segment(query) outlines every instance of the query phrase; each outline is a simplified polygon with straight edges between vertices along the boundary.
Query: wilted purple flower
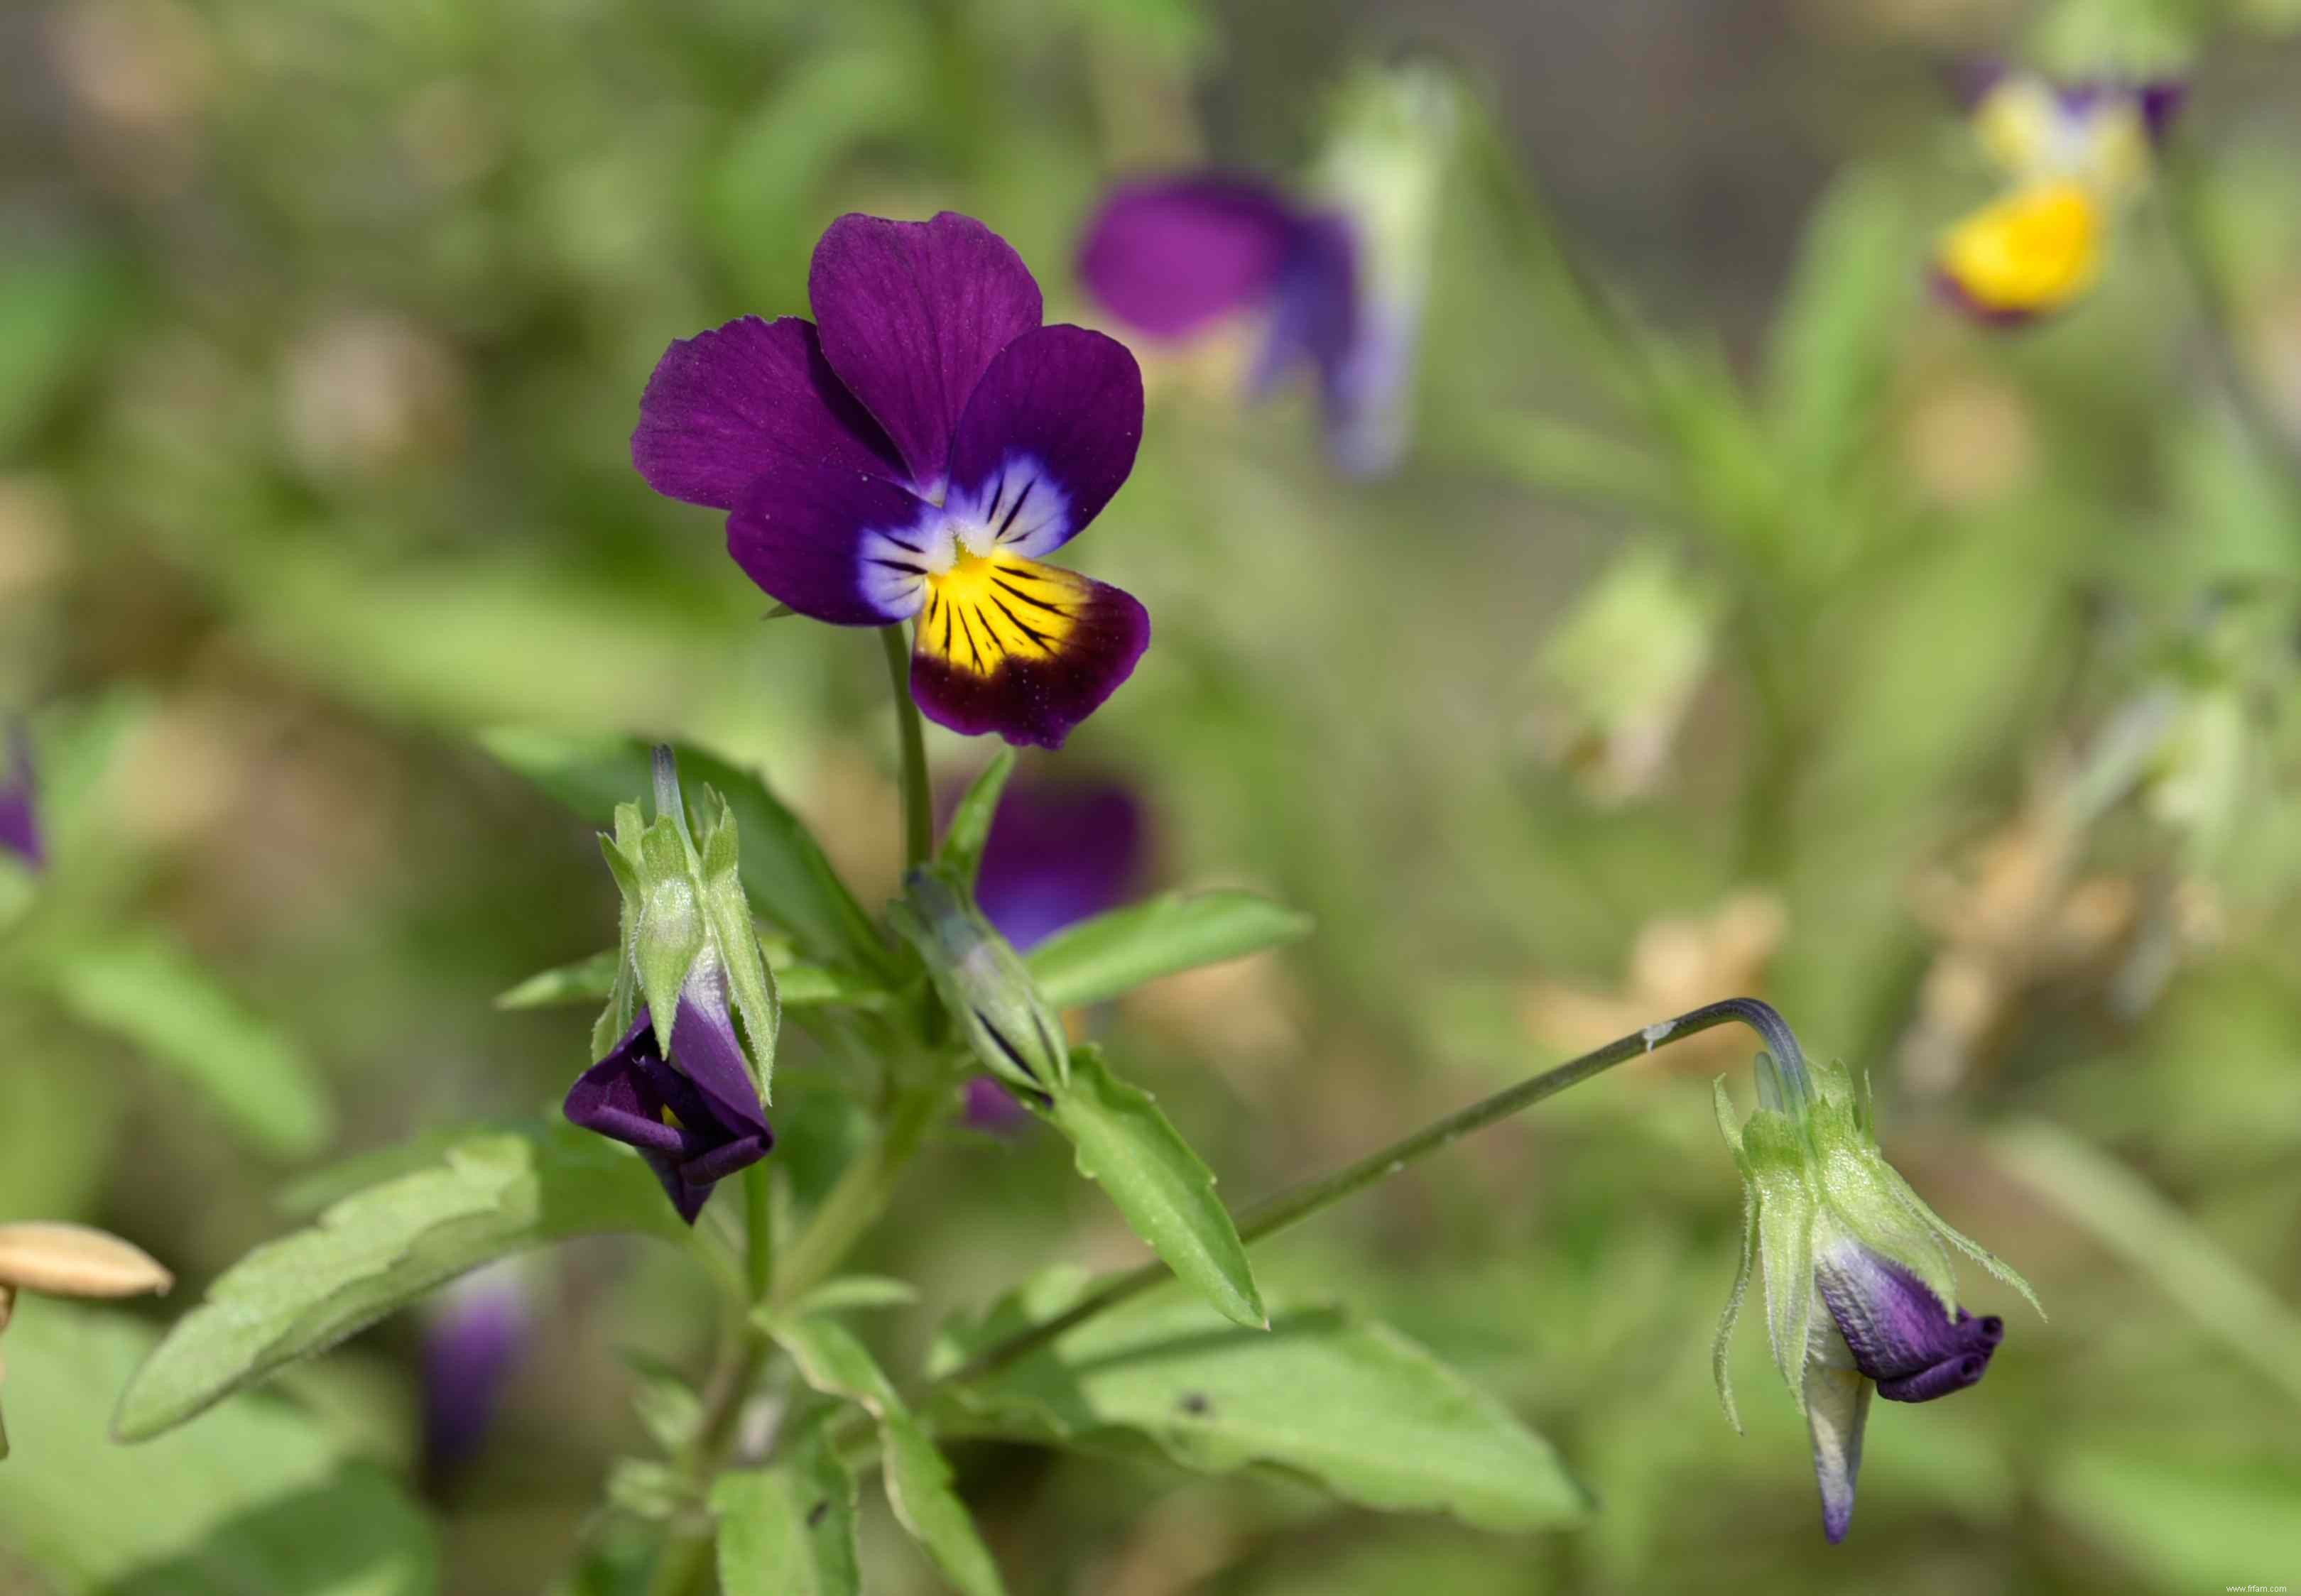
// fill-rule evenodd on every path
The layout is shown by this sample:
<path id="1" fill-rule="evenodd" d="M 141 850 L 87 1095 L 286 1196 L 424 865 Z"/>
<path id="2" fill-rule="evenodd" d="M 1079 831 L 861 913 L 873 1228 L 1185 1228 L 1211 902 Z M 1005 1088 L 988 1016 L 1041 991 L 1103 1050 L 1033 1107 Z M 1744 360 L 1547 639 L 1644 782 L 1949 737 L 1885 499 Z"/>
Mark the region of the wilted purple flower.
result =
<path id="1" fill-rule="evenodd" d="M 738 1040 L 724 973 L 699 964 L 681 991 L 673 1034 L 674 1059 L 665 1060 L 648 1010 L 642 1008 L 613 1052 L 581 1076 L 567 1094 L 564 1111 L 569 1122 L 637 1149 L 656 1173 L 682 1218 L 692 1225 L 716 1182 L 765 1157 L 774 1141 Z"/>
<path id="2" fill-rule="evenodd" d="M 36 773 L 29 735 L 21 723 L 11 723 L 7 739 L 8 765 L 4 780 L 0 780 L 0 848 L 17 856 L 37 869 L 46 865 L 46 852 L 36 811 Z"/>
<path id="3" fill-rule="evenodd" d="M 1019 951 L 1026 951 L 1067 925 L 1120 906 L 1137 886 L 1144 864 L 1146 826 L 1142 806 L 1129 789 L 1113 782 L 1073 785 L 1017 781 L 1002 798 L 985 842 L 975 889 L 975 902 L 995 928 Z"/>
<path id="4" fill-rule="evenodd" d="M 494 1421 L 505 1388 L 519 1361 L 532 1325 L 520 1266 L 506 1262 L 464 1275 L 442 1293 L 426 1327 L 423 1346 L 424 1475 L 436 1485 L 448 1479 L 477 1453 Z"/>
<path id="5" fill-rule="evenodd" d="M 876 626 L 916 620 L 911 691 L 925 714 L 955 731 L 1054 748 L 1130 675 L 1150 639 L 1143 606 L 1120 589 L 1039 562 L 1092 522 L 1130 473 L 1140 439 L 1143 399 L 1136 362 L 1115 339 L 1071 325 L 1043 326 L 1039 285 L 1008 243 L 975 220 L 946 212 L 924 223 L 847 214 L 828 229 L 814 252 L 808 290 L 818 320 L 744 318 L 671 346 L 648 382 L 632 445 L 635 465 L 659 493 L 727 511 L 730 553 L 762 589 L 801 614 L 838 624 Z"/>

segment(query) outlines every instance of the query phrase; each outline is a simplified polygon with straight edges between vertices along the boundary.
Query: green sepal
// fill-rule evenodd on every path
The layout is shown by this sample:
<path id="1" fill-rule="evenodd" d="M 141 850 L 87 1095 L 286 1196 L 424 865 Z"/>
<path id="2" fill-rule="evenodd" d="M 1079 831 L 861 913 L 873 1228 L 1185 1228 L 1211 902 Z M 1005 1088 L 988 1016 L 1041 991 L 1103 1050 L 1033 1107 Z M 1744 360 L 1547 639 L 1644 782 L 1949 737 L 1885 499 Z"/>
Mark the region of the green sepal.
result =
<path id="1" fill-rule="evenodd" d="M 1803 1375 L 1808 1349 L 1818 1199 L 1807 1179 L 1803 1141 L 1789 1116 L 1770 1108 L 1753 1112 L 1742 1129 L 1745 1179 L 1755 1195 L 1757 1228 L 1766 1298 L 1769 1340 L 1778 1369 L 1803 1406 Z"/>
<path id="2" fill-rule="evenodd" d="M 680 993 L 707 939 L 699 885 L 690 869 L 689 846 L 674 816 L 660 814 L 640 836 L 640 895 L 634 935 L 633 961 L 662 1056 L 672 1057 L 672 1039 Z"/>
<path id="3" fill-rule="evenodd" d="M 1070 1079 L 1070 1058 L 1059 1017 L 1042 996 L 1026 965 L 983 915 L 954 865 L 940 863 L 915 868 L 906 878 L 906 896 L 891 906 L 891 918 L 897 930 L 916 948 L 941 999 L 978 1060 L 992 1073 L 1033 1095 L 1061 1090 Z"/>
<path id="4" fill-rule="evenodd" d="M 939 862 L 949 865 L 971 893 L 976 885 L 982 857 L 1001 796 L 1014 769 L 1017 756 L 1011 748 L 1002 750 L 972 782 L 957 806 L 947 827 L 937 856 Z"/>
<path id="5" fill-rule="evenodd" d="M 722 795 L 707 786 L 698 848 L 700 856 L 702 911 L 709 936 L 715 945 L 749 1044 L 744 1057 L 764 1104 L 771 1102 L 771 1082 L 779 1034 L 781 1010 L 779 993 L 759 941 L 739 873 L 739 840 L 736 820 Z"/>

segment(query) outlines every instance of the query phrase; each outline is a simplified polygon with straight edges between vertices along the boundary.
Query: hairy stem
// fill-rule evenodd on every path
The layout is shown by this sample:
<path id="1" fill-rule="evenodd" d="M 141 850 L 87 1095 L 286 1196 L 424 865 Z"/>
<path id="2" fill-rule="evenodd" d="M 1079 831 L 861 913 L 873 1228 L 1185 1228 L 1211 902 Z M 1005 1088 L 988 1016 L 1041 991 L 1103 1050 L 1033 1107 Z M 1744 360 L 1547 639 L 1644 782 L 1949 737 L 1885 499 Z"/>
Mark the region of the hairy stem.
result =
<path id="1" fill-rule="evenodd" d="M 1468 1135 L 1499 1122 L 1630 1058 L 1722 1024 L 1739 1022 L 1758 1032 L 1786 1076 L 1804 1083 L 1807 1070 L 1796 1038 L 1775 1009 L 1757 999 L 1737 998 L 1713 1003 L 1639 1031 L 1483 1099 L 1328 1174 L 1255 1204 L 1238 1216 L 1241 1240 L 1251 1244 L 1302 1221 Z M 1112 1279 L 1064 1313 L 993 1345 L 934 1383 L 938 1385 L 964 1381 L 1005 1367 L 1084 1323 L 1171 1278 L 1165 1263 L 1153 1263 Z"/>
<path id="2" fill-rule="evenodd" d="M 894 700 L 899 728 L 905 862 L 908 869 L 926 863 L 933 848 L 933 811 L 926 769 L 922 720 L 909 688 L 909 646 L 900 623 L 879 629 Z"/>

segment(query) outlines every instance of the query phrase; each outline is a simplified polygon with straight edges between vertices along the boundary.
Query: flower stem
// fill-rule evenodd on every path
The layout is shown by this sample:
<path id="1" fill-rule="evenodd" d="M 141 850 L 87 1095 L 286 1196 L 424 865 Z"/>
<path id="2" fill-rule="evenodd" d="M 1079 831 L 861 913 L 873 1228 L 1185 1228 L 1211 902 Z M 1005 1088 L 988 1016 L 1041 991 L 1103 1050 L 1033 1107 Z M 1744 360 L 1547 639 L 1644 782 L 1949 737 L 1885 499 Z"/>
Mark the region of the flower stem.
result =
<path id="1" fill-rule="evenodd" d="M 778 1272 L 773 1300 L 779 1306 L 789 1304 L 825 1280 L 886 1208 L 899 1176 L 922 1146 L 950 1095 L 941 1079 L 910 1089 L 896 1104 L 879 1145 L 849 1163 Z"/>
<path id="2" fill-rule="evenodd" d="M 931 854 L 933 842 L 933 814 L 926 771 L 922 720 L 909 688 L 909 646 L 900 623 L 880 628 L 898 719 L 900 758 L 905 857 L 907 869 L 925 864 Z"/>
<path id="3" fill-rule="evenodd" d="M 772 1296 L 774 1269 L 774 1197 L 770 1166 L 764 1159 L 744 1171 L 743 1188 L 746 1208 L 746 1278 L 752 1304 L 765 1303 Z"/>
<path id="4" fill-rule="evenodd" d="M 2164 186 L 2169 230 L 2192 289 L 2211 361 L 2235 414 L 2263 462 L 2284 474 L 2289 486 L 2301 487 L 2301 449 L 2275 415 L 2238 347 L 2232 307 L 2206 235 L 2201 184 L 2193 168 L 2169 170 Z"/>
<path id="5" fill-rule="evenodd" d="M 1773 1007 L 1757 999 L 1736 998 L 1711 1004 L 1627 1036 L 1478 1101 L 1343 1168 L 1253 1205 L 1237 1217 L 1241 1240 L 1251 1244 L 1301 1222 L 1469 1134 L 1526 1109 L 1620 1063 L 1724 1024 L 1740 1023 L 1756 1031 L 1786 1074 L 1805 1079 L 1803 1057 L 1793 1032 Z M 997 1372 L 1090 1319 L 1172 1278 L 1167 1266 L 1160 1261 L 1115 1277 L 1062 1314 L 1000 1341 L 934 1383 L 941 1385 Z"/>

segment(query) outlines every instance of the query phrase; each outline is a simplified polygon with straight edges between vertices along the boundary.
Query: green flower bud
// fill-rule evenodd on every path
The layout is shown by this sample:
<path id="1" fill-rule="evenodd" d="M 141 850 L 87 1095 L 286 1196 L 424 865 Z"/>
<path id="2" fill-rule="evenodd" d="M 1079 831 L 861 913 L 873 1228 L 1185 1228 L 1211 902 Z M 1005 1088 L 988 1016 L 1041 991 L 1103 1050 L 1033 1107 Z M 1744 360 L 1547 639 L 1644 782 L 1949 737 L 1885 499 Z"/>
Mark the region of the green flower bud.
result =
<path id="1" fill-rule="evenodd" d="M 906 894 L 890 910 L 897 930 L 916 948 L 942 1001 L 982 1065 L 1015 1086 L 1042 1096 L 1063 1088 L 1069 1080 L 1069 1057 L 1060 1021 L 1038 991 L 1023 960 L 981 912 L 961 877 L 945 865 L 933 865 L 914 869 L 906 879 Z"/>

